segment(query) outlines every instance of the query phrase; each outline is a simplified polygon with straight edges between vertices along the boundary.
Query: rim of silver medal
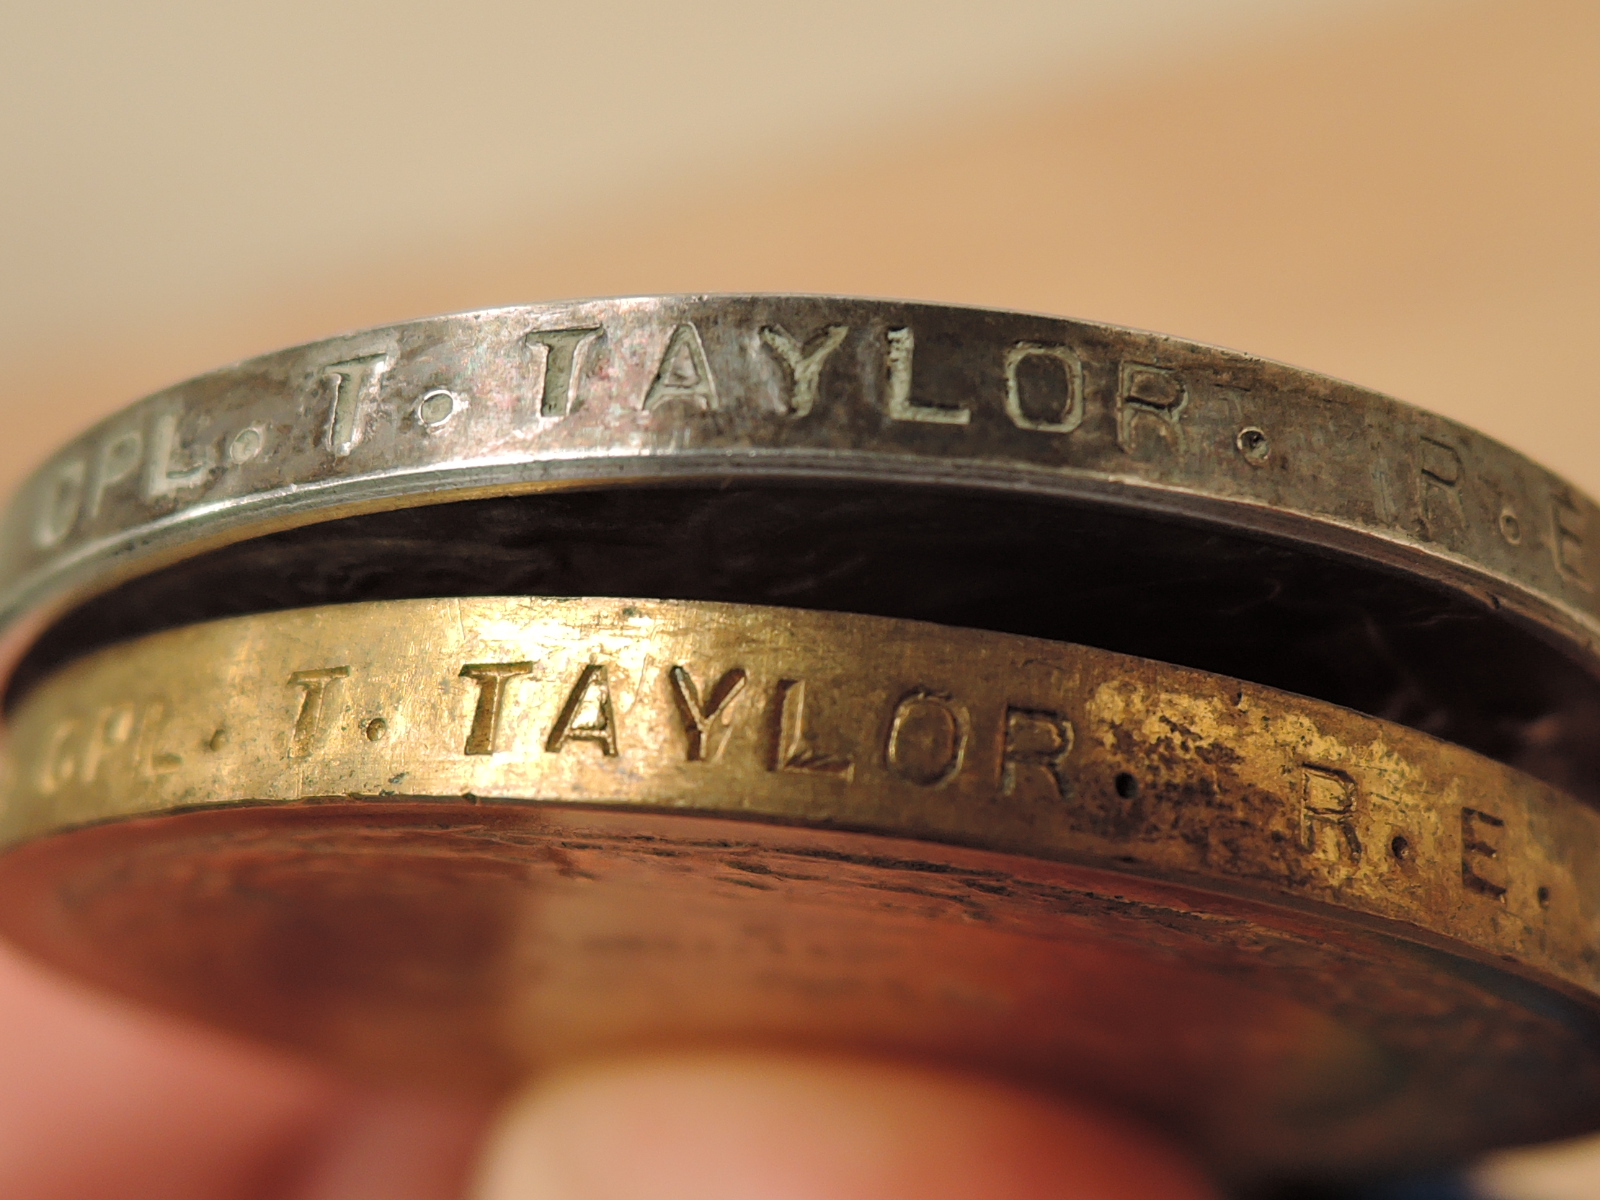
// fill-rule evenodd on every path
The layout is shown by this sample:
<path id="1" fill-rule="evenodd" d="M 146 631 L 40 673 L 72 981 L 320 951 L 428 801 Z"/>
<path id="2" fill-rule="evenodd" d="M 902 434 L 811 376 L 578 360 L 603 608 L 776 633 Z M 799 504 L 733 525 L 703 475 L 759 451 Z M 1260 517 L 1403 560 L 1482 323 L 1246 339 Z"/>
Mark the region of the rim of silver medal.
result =
<path id="1" fill-rule="evenodd" d="M 1553 690 L 1594 692 L 1578 706 L 1600 712 L 1600 525 L 1593 500 L 1517 452 L 1456 422 L 1327 376 L 1167 336 L 1048 316 L 929 304 L 808 296 L 683 295 L 538 304 L 438 317 L 349 334 L 235 363 L 142 399 L 70 442 L 24 484 L 0 525 L 0 666 L 13 667 L 51 624 L 92 597 L 227 547 L 362 515 L 541 492 L 753 483 L 902 485 L 1056 502 L 1352 560 L 1556 650 L 1574 676 Z M 1236 662 L 1188 662 L 1295 688 Z M 581 579 L 568 593 L 608 589 Z M 1050 637 L 1077 631 L 1018 629 Z"/>

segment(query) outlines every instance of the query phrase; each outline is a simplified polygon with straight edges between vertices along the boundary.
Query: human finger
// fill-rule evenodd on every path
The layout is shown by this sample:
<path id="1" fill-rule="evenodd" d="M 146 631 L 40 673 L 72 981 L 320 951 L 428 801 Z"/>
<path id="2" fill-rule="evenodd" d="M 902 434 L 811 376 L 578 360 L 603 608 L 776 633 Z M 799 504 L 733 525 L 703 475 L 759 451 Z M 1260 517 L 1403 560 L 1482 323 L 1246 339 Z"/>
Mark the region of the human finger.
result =
<path id="1" fill-rule="evenodd" d="M 956 1072 L 882 1062 L 750 1053 L 668 1055 L 592 1065 L 537 1084 L 507 1108 L 489 1137 L 473 1200 L 887 1200 L 1213 1200 L 1214 1194 L 1199 1170 L 1155 1132 L 1095 1107 Z"/>

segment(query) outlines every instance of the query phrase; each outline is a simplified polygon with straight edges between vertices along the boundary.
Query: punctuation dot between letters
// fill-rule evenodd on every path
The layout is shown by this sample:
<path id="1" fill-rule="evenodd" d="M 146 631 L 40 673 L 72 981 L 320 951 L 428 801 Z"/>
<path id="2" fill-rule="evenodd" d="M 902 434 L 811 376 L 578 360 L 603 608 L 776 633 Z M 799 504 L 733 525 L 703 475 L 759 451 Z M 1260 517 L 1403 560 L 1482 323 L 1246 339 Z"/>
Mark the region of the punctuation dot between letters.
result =
<path id="1" fill-rule="evenodd" d="M 1249 426 L 1240 430 L 1235 440 L 1238 450 L 1248 463 L 1254 466 L 1264 465 L 1269 459 L 1271 454 L 1270 440 L 1259 427 Z"/>
<path id="2" fill-rule="evenodd" d="M 235 433 L 228 443 L 227 454 L 229 461 L 235 465 L 240 465 L 256 457 L 261 451 L 264 445 L 264 431 L 258 426 L 251 425 Z"/>
<path id="3" fill-rule="evenodd" d="M 464 400 L 455 393 L 445 388 L 435 388 L 425 393 L 418 402 L 415 412 L 418 423 L 430 430 L 440 428 L 450 421 L 465 405 Z"/>

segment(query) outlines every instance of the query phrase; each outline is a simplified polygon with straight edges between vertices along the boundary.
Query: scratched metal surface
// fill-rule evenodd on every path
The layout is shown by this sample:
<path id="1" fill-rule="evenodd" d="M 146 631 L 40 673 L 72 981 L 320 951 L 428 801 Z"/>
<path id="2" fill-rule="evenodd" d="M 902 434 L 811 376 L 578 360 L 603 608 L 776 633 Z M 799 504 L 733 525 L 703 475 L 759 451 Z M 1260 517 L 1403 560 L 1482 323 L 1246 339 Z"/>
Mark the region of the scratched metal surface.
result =
<path id="1" fill-rule="evenodd" d="M 524 1072 L 595 1054 L 685 1044 L 803 1046 L 940 1060 L 1115 1101 L 1168 1129 L 1233 1181 L 1357 1175 L 1443 1164 L 1494 1146 L 1582 1131 L 1600 1103 L 1594 1011 L 1555 991 L 1335 918 L 1091 868 L 894 838 L 672 814 L 534 805 L 435 805 L 399 796 L 391 802 L 220 810 L 101 826 L 38 841 L 0 857 L 1 927 L 20 946 L 97 985 L 384 1080 L 495 1094 Z"/>
<path id="2" fill-rule="evenodd" d="M 1591 665 L 1597 656 L 1595 505 L 1549 472 L 1464 426 L 1350 385 L 1234 352 L 1088 323 L 994 311 L 830 298 L 689 296 L 550 304 L 439 318 L 359 333 L 229 366 L 144 400 L 71 443 L 22 490 L 0 530 L 0 621 L 14 626 L 8 653 L 15 659 L 48 616 L 98 590 L 196 550 L 335 515 L 553 487 L 665 479 L 847 478 L 989 487 L 1144 510 L 1362 556 L 1523 622 Z"/>

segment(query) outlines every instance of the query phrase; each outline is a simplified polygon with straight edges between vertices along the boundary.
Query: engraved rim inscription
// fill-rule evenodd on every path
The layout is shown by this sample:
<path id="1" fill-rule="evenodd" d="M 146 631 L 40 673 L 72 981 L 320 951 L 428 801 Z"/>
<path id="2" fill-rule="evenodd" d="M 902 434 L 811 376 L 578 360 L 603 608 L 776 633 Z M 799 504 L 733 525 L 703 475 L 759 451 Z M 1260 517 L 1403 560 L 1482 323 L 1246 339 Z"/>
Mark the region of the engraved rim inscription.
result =
<path id="1" fill-rule="evenodd" d="M 1311 373 L 1175 339 L 1042 316 L 912 304 L 822 298 L 685 296 L 530 306 L 425 320 L 268 355 L 198 378 L 138 403 L 69 444 L 22 489 L 0 529 L 0 623 L 42 606 L 48 611 L 188 551 L 331 515 L 581 482 L 587 487 L 637 479 L 825 475 L 1024 489 L 1184 515 L 1367 557 L 1519 614 L 1578 657 L 1594 658 L 1600 639 L 1595 504 L 1512 450 L 1453 422 Z"/>
<path id="2" fill-rule="evenodd" d="M 1272 689 L 1085 647 L 880 618 L 693 602 L 492 598 L 358 604 L 282 612 L 188 627 L 99 652 L 44 684 L 19 707 L 12 740 L 13 778 L 0 819 L 0 842 L 13 843 L 91 822 L 223 804 L 286 804 L 343 796 L 638 806 L 844 828 L 1108 866 L 1115 870 L 1325 905 L 1422 931 L 1424 937 L 1600 991 L 1589 930 L 1600 915 L 1600 886 L 1584 868 L 1600 850 L 1600 814 L 1519 772 L 1411 730 Z"/>

